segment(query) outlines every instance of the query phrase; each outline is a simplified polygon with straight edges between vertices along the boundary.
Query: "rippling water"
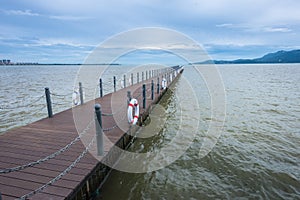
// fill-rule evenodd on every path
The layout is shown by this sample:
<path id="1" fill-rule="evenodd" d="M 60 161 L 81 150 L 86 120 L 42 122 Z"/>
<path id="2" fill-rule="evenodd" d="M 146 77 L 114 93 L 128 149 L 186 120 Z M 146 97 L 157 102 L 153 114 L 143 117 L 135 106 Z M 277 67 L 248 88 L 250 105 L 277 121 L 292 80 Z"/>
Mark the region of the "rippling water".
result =
<path id="1" fill-rule="evenodd" d="M 210 120 L 210 97 L 205 87 L 205 83 L 194 85 L 199 101 L 200 119 L 199 129 L 193 143 L 189 148 L 180 158 L 170 165 L 157 171 L 146 173 L 127 173 L 114 170 L 101 190 L 99 199 L 234 199 L 300 199 L 300 68 L 299 63 L 291 65 L 219 65 L 218 67 L 224 82 L 227 98 L 227 113 L 224 131 L 211 152 L 203 158 L 199 157 L 199 151 Z M 164 129 L 159 132 L 156 136 L 148 139 L 139 139 L 130 147 L 131 151 L 143 152 L 162 147 L 163 143 L 169 143 L 176 132 L 180 103 L 177 96 L 183 94 L 181 85 L 185 76 L 192 82 L 198 77 L 187 67 L 174 92 L 161 104 L 167 109 L 167 121 Z M 183 126 L 188 126 L 188 122 L 183 122 Z M 178 147 L 174 143 L 174 152 Z"/>
<path id="2" fill-rule="evenodd" d="M 47 112 L 45 94 L 45 87 L 50 88 L 53 112 L 54 114 L 72 107 L 72 95 L 74 91 L 78 90 L 78 73 L 83 69 L 86 76 L 91 70 L 91 74 L 95 68 L 102 70 L 106 66 L 89 66 L 67 65 L 48 65 L 42 66 L 35 65 L 31 66 L 0 66 L 0 134 L 7 130 L 27 124 L 48 116 Z M 103 82 L 104 94 L 109 93 L 113 91 L 113 76 L 117 76 L 120 80 L 122 75 L 126 70 L 121 66 L 108 67 L 109 70 L 103 74 Z M 99 97 L 99 87 L 98 82 L 96 83 L 85 79 L 83 83 L 84 99 L 89 100 Z M 118 80 L 117 88 L 119 90 L 121 81 Z"/>
<path id="3" fill-rule="evenodd" d="M 266 65 L 219 65 L 218 67 L 224 82 L 227 100 L 226 119 L 223 131 L 212 151 L 203 158 L 199 156 L 199 150 L 203 144 L 203 138 L 208 137 L 206 133 L 212 120 L 211 115 L 210 95 L 206 88 L 205 82 L 196 75 L 191 68 L 186 67 L 184 73 L 175 86 L 173 92 L 169 92 L 161 103 L 166 111 L 166 121 L 162 129 L 152 137 L 145 139 L 138 138 L 129 150 L 136 152 L 155 152 L 171 142 L 178 132 L 179 122 L 187 131 L 182 133 L 182 137 L 188 137 L 188 129 L 195 130 L 195 125 L 190 123 L 193 116 L 199 116 L 200 120 L 198 129 L 193 136 L 191 145 L 176 161 L 164 168 L 149 173 L 129 173 L 117 171 L 112 171 L 111 175 L 101 189 L 99 199 L 248 199 L 300 199 L 300 64 L 270 64 Z M 75 79 L 79 66 L 0 66 L 0 134 L 9 129 L 23 125 L 47 116 L 47 112 L 45 107 L 44 88 L 49 87 L 52 93 L 57 94 L 53 99 L 55 113 L 71 107 Z M 198 107 L 191 108 L 184 102 L 190 98 L 188 91 L 184 89 L 186 80 L 193 83 L 193 90 L 198 100 Z M 117 67 L 107 74 L 107 80 L 112 81 L 111 77 L 122 69 Z M 181 142 L 174 142 L 173 147 L 175 154 Z M 181 116 L 181 111 L 185 109 L 192 115 Z M 85 97 L 88 99 L 98 95 L 97 91 L 93 91 L 93 95 Z"/>
<path id="4" fill-rule="evenodd" d="M 78 66 L 10 66 L 0 66 L 0 134 L 8 129 L 9 129 L 32 122 L 47 116 L 47 111 L 45 105 L 44 88 L 49 87 L 51 92 L 64 95 L 73 91 L 74 77 L 78 71 Z M 54 103 L 66 104 L 70 107 L 72 99 L 70 99 L 71 95 L 65 97 L 53 98 Z M 66 107 L 59 105 L 53 107 L 55 113 L 66 109 Z"/>

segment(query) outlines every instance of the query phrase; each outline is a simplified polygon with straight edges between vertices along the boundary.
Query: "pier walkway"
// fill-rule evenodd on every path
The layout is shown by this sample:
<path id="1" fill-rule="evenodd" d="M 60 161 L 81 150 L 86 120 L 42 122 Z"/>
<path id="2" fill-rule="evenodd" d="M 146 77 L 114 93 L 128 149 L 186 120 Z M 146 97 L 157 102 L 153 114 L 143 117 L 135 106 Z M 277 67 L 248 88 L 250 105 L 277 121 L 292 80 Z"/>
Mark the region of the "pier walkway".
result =
<path id="1" fill-rule="evenodd" d="M 140 126 L 133 126 L 129 124 L 127 119 L 128 91 L 131 91 L 131 97 L 138 100 L 140 107 L 140 113 L 139 124 L 143 121 L 151 109 L 151 105 L 155 104 L 161 97 L 165 90 L 161 90 L 161 82 L 157 82 L 158 78 L 166 77 L 168 81 L 168 85 L 175 81 L 182 70 L 180 67 L 174 67 L 164 73 L 166 74 L 161 74 L 104 96 L 69 109 L 54 115 L 50 118 L 46 118 L 19 128 L 13 129 L 0 136 L 0 200 L 21 199 L 34 199 L 38 200 L 43 199 L 89 199 L 96 195 L 99 187 L 111 169 L 111 168 L 102 163 L 109 163 L 113 164 L 119 158 L 118 152 L 111 152 L 112 146 L 117 146 L 125 150 L 132 138 L 129 131 L 133 131 Z M 95 104 L 101 104 L 102 120 L 102 129 L 104 136 L 104 155 L 98 156 L 97 152 L 95 112 Z M 142 87 L 146 88 L 144 97 Z"/>

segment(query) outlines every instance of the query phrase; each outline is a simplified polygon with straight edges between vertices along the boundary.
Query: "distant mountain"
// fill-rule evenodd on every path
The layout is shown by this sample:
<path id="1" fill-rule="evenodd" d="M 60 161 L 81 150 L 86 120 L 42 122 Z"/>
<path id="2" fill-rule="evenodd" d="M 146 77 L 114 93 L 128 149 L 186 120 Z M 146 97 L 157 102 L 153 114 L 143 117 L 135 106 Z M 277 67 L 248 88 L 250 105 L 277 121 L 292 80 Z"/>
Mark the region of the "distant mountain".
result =
<path id="1" fill-rule="evenodd" d="M 282 51 L 284 50 L 273 53 L 271 53 L 267 54 L 260 58 L 250 59 L 239 59 L 230 61 L 220 60 L 209 60 L 202 62 L 194 63 L 197 64 L 208 64 L 212 63 L 219 64 L 246 64 L 265 63 L 300 63 L 300 50 L 284 51 Z"/>

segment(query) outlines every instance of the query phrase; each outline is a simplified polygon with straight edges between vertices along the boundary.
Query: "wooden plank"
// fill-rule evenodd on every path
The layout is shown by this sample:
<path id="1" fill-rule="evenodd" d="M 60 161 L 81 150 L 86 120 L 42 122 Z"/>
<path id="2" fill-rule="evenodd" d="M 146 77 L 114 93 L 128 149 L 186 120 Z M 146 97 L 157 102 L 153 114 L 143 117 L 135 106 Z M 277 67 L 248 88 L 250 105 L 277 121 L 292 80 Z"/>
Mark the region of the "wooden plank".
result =
<path id="1" fill-rule="evenodd" d="M 32 200 L 62 200 L 66 198 L 64 197 L 58 196 L 54 194 L 51 194 L 51 195 L 47 193 L 42 193 L 44 192 L 36 194 L 34 196 L 29 199 Z"/>
<path id="2" fill-rule="evenodd" d="M 18 180 L 18 179 L 20 180 L 37 183 L 40 184 L 44 184 L 51 180 L 51 178 L 44 176 L 32 174 L 21 172 L 13 172 L 15 173 L 10 173 L 0 176 L 0 178 L 5 177 L 14 178 L 12 179 Z M 74 189 L 77 185 L 79 182 L 80 181 L 61 180 L 61 181 L 54 185 L 61 187 L 69 188 L 70 189 Z"/>
<path id="3" fill-rule="evenodd" d="M 2 144 L 1 143 L 0 152 L 3 152 L 4 155 L 7 155 L 6 152 L 10 153 L 21 152 L 22 152 L 23 155 L 29 155 L 36 156 L 39 158 L 43 158 L 51 154 L 56 152 L 57 151 L 50 152 L 46 149 L 42 147 L 38 148 L 39 147 L 32 147 L 16 145 Z M 70 161 L 74 161 L 74 159 L 79 155 L 77 154 L 71 154 L 72 150 L 67 150 L 67 152 L 61 153 L 64 155 L 59 157 L 60 160 Z M 94 157 L 89 154 L 83 158 L 81 162 L 84 163 L 94 164 L 98 162 L 97 161 Z"/>
<path id="4" fill-rule="evenodd" d="M 26 173 L 40 176 L 44 176 L 50 178 L 50 179 L 55 177 L 59 174 L 56 171 L 44 169 L 34 168 L 28 168 L 22 171 L 22 172 Z M 67 175 L 63 176 L 61 180 L 62 180 L 77 181 L 75 182 L 82 180 L 85 176 L 86 175 L 78 174 L 74 174 L 68 173 Z"/>
<path id="5" fill-rule="evenodd" d="M 10 186 L 26 190 L 33 191 L 44 185 L 45 184 L 41 184 L 34 182 L 30 181 L 30 182 L 18 179 L 15 179 L 7 177 L 1 177 L 0 181 L 0 185 L 3 185 Z M 63 187 L 59 187 L 52 185 L 50 186 L 52 187 L 48 187 L 47 190 L 43 190 L 44 193 L 46 193 L 55 195 L 59 196 L 64 197 L 69 194 L 72 190 L 73 189 Z M 30 193 L 28 192 L 26 193 L 22 194 L 24 195 Z"/>
<path id="6" fill-rule="evenodd" d="M 27 127 L 22 127 L 19 129 L 15 129 L 7 134 L 7 133 L 3 135 L 3 138 L 12 139 L 25 138 L 37 136 L 33 139 L 38 140 L 43 140 L 47 138 L 51 139 L 56 138 L 68 139 L 73 136 L 73 137 L 77 135 L 77 130 L 67 131 L 63 131 L 59 132 L 56 130 L 53 131 L 55 132 L 51 132 L 51 128 L 47 129 L 38 128 L 36 125 L 34 128 L 26 126 Z"/>
<path id="7" fill-rule="evenodd" d="M 49 155 L 56 152 L 65 147 L 68 143 L 64 144 L 48 143 L 50 144 L 41 143 L 41 144 L 28 141 L 26 144 L 26 146 L 30 147 L 30 149 L 39 148 L 41 148 L 48 151 L 48 155 Z M 77 153 L 77 154 L 83 151 L 84 150 L 84 146 L 79 141 L 75 143 L 77 144 L 73 144 L 72 151 L 68 150 L 69 151 L 72 153 Z M 20 141 L 14 141 L 10 143 L 8 143 L 10 145 L 19 146 L 23 146 L 24 144 L 24 142 Z M 7 143 L 3 142 L 0 141 L 0 145 L 7 146 L 7 144 Z M 15 152 L 13 151 L 14 149 L 12 148 L 11 147 L 10 152 Z M 2 149 L 1 147 L 0 149 Z M 5 149 L 4 150 L 5 152 Z"/>
<path id="8" fill-rule="evenodd" d="M 9 196 L 14 198 L 14 199 L 22 196 L 23 195 L 28 193 L 32 191 L 26 189 L 20 188 L 14 187 L 16 186 L 11 186 L 4 184 L 0 184 L 0 189 L 1 193 L 5 196 Z"/>
<path id="9" fill-rule="evenodd" d="M 3 195 L 2 193 L 1 197 L 2 195 L 2 200 L 15 200 L 16 198 L 12 196 Z"/>
<path id="10" fill-rule="evenodd" d="M 12 157 L 7 157 L 13 154 L 9 154 L 6 156 L 0 156 L 0 162 L 11 164 L 14 164 L 15 166 L 27 164 L 33 161 L 32 160 L 27 158 L 31 157 L 27 155 L 22 157 L 22 155 L 15 154 L 18 156 Z M 56 158 L 47 161 L 48 164 L 54 165 L 58 167 L 67 168 L 77 157 L 72 160 L 73 161 L 60 160 Z M 97 163 L 93 164 L 81 163 L 76 166 L 79 169 L 85 169 L 90 168 L 96 164 Z M 38 166 L 43 164 L 43 163 L 39 164 L 37 164 L 36 167 L 40 167 Z"/>

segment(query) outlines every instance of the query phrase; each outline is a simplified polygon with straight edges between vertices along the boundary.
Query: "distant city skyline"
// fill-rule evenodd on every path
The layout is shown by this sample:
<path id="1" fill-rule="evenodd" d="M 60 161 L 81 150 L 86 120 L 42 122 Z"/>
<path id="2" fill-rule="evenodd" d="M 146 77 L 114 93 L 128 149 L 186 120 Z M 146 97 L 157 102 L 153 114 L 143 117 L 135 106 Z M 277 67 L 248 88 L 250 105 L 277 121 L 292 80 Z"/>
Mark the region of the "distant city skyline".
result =
<path id="1" fill-rule="evenodd" d="M 109 1 L 100 0 L 72 1 L 46 0 L 42 1 L 28 0 L 5 0 L 1 2 L 0 17 L 0 59 L 7 59 L 17 62 L 52 63 L 83 63 L 91 51 L 104 41 L 119 33 L 133 29 L 144 27 L 158 27 L 175 30 L 191 38 L 204 48 L 214 60 L 228 60 L 240 58 L 253 58 L 260 57 L 267 53 L 282 50 L 300 49 L 300 16 L 299 12 L 300 2 L 296 0 L 279 1 L 275 0 L 254 0 L 250 1 L 228 0 L 220 0 L 210 1 L 198 0 L 174 1 L 168 2 L 160 0 L 146 1 L 119 1 L 115 0 Z M 159 59 L 155 62 L 169 62 L 175 57 L 162 56 L 156 57 L 149 51 L 124 59 L 124 62 L 134 62 L 129 59 L 136 59 L 136 62 L 150 62 L 154 59 Z M 177 62 L 176 57 L 172 62 Z"/>

